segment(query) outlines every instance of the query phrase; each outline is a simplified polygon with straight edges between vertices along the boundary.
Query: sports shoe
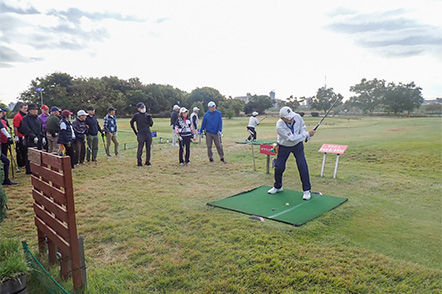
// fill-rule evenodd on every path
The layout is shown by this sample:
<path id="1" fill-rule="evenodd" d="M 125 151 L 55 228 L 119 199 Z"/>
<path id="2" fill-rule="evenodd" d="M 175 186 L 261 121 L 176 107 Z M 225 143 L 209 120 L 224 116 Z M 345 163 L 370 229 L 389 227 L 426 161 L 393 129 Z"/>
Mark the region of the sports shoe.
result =
<path id="1" fill-rule="evenodd" d="M 145 162 L 146 167 L 147 166 L 151 166 L 151 163 L 149 162 Z"/>
<path id="2" fill-rule="evenodd" d="M 227 160 L 226 162 L 224 158 L 221 158 L 220 161 L 224 163 L 227 163 Z"/>
<path id="3" fill-rule="evenodd" d="M 5 186 L 17 185 L 20 183 L 9 181 L 5 182 L 4 181 L 3 186 Z"/>
<path id="4" fill-rule="evenodd" d="M 213 158 L 209 158 L 210 163 L 211 162 L 214 162 Z"/>
<path id="5" fill-rule="evenodd" d="M 309 200 L 311 199 L 311 195 L 310 191 L 304 191 L 303 194 L 304 192 L 303 196 L 303 200 Z"/>
<path id="6" fill-rule="evenodd" d="M 183 166 L 184 166 L 184 163 L 182 162 L 178 165 Z"/>
<path id="7" fill-rule="evenodd" d="M 268 189 L 268 194 L 274 194 L 280 192 L 284 191 L 283 190 L 283 189 L 282 187 L 278 189 L 274 187 L 272 187 L 269 191 Z"/>

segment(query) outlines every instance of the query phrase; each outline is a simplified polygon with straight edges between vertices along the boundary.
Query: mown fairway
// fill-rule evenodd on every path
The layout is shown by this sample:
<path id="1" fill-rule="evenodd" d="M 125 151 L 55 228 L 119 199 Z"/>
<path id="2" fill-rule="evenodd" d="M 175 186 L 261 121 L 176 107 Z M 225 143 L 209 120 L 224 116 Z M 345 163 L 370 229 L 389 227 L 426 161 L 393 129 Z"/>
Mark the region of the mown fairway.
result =
<path id="1" fill-rule="evenodd" d="M 213 164 L 208 163 L 205 145 L 192 145 L 191 166 L 182 168 L 178 164 L 178 148 L 154 141 L 152 167 L 136 167 L 135 152 L 136 138 L 130 131 L 128 120 L 119 120 L 121 150 L 126 145 L 122 158 L 106 159 L 100 141 L 99 164 L 83 166 L 74 170 L 74 182 L 78 229 L 85 241 L 89 280 L 88 293 L 295 293 L 299 292 L 332 293 L 441 293 L 441 214 L 442 120 L 438 118 L 331 118 L 326 120 L 313 140 L 305 145 L 313 189 L 328 195 L 350 198 L 348 202 L 301 227 L 294 227 L 273 221 L 257 222 L 242 214 L 206 206 L 207 201 L 219 199 L 263 185 L 273 185 L 273 174 L 265 174 L 265 155 L 256 154 L 257 172 L 253 171 L 251 146 L 234 144 L 246 138 L 247 118 L 226 119 L 223 138 L 227 164 L 219 163 L 217 155 Z M 36 251 L 37 237 L 34 225 L 29 179 L 23 172 L 16 177 L 21 186 L 7 188 L 10 212 L 0 228 L 0 238 L 15 238 L 26 241 Z M 337 180 L 332 178 L 335 156 L 329 154 L 325 177 L 319 177 L 323 154 L 316 152 L 323 143 L 350 145 L 340 162 Z M 301 186 L 294 158 L 290 158 L 283 182 L 286 189 L 300 190 Z M 276 118 L 269 117 L 258 128 L 258 139 L 273 141 Z M 155 119 L 154 129 L 164 138 L 171 138 L 167 119 Z M 305 121 L 310 129 L 318 122 L 309 116 Z M 62 284 L 70 291 L 72 282 L 68 281 Z"/>

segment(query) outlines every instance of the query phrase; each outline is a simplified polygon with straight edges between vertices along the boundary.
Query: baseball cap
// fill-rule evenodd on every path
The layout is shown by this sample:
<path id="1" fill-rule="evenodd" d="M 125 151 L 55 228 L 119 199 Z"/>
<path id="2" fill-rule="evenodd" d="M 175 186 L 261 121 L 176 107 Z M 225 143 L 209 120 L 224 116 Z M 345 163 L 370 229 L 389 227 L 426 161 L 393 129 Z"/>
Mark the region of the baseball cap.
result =
<path id="1" fill-rule="evenodd" d="M 87 114 L 84 110 L 80 110 L 77 112 L 77 116 L 87 115 Z"/>
<path id="2" fill-rule="evenodd" d="M 51 107 L 50 111 L 53 112 L 58 111 L 62 111 L 56 106 L 52 106 L 54 107 Z"/>
<path id="3" fill-rule="evenodd" d="M 193 110 L 194 111 L 199 111 L 200 109 L 198 107 L 194 107 Z"/>
<path id="4" fill-rule="evenodd" d="M 62 113 L 63 116 L 72 115 L 73 113 L 71 111 L 67 110 L 63 110 Z"/>
<path id="5" fill-rule="evenodd" d="M 180 108 L 180 113 L 184 113 L 184 112 L 188 111 L 185 107 L 181 107 L 183 108 Z"/>
<path id="6" fill-rule="evenodd" d="M 173 110 L 177 110 L 181 108 L 177 105 L 174 105 L 173 108 Z"/>
<path id="7" fill-rule="evenodd" d="M 211 101 L 208 103 L 208 107 L 215 107 L 216 106 L 215 102 Z"/>
<path id="8" fill-rule="evenodd" d="M 295 112 L 293 112 L 291 108 L 287 106 L 285 106 L 281 108 L 279 113 L 280 117 L 286 118 L 287 119 L 291 119 L 295 116 Z"/>
<path id="9" fill-rule="evenodd" d="M 41 107 L 42 110 L 49 110 L 49 107 L 48 106 L 43 104 Z"/>
<path id="10" fill-rule="evenodd" d="M 146 105 L 142 102 L 138 102 L 140 103 L 137 103 L 136 107 L 139 108 L 141 108 Z"/>
<path id="11" fill-rule="evenodd" d="M 38 109 L 37 105 L 33 103 L 32 103 L 28 105 L 28 110 Z"/>
<path id="12" fill-rule="evenodd" d="M 108 108 L 108 112 L 112 111 L 117 110 L 117 109 L 111 106 L 111 107 Z"/>
<path id="13" fill-rule="evenodd" d="M 251 114 L 254 116 L 257 116 L 259 113 L 255 111 Z"/>
<path id="14" fill-rule="evenodd" d="M 93 110 L 94 110 L 94 108 L 91 104 L 90 106 L 88 106 L 86 110 L 88 111 Z"/>

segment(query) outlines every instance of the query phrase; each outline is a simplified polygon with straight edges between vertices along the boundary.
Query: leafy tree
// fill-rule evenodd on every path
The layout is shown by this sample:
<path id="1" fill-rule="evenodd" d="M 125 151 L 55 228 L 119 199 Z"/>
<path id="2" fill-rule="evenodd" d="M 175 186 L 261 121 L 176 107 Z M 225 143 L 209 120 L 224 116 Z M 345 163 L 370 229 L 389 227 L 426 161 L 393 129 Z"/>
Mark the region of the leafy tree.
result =
<path id="1" fill-rule="evenodd" d="M 318 89 L 316 96 L 312 98 L 311 106 L 315 109 L 319 110 L 323 110 L 325 112 L 329 109 L 334 102 L 338 99 L 338 101 L 336 105 L 338 105 L 342 104 L 343 96 L 340 94 L 336 94 L 333 90 L 333 88 L 329 88 L 323 87 Z"/>
<path id="2" fill-rule="evenodd" d="M 273 106 L 273 102 L 270 97 L 266 95 L 262 95 L 258 96 L 257 95 L 253 95 L 250 99 L 248 103 L 244 105 L 244 111 L 246 114 L 250 114 L 254 111 L 256 111 L 261 114 L 265 112 L 265 110 L 272 107 Z"/>
<path id="3" fill-rule="evenodd" d="M 238 116 L 244 107 L 245 103 L 242 101 L 234 99 L 227 99 L 219 102 L 219 105 L 218 110 L 222 112 L 223 114 L 224 115 L 230 119 L 234 116 Z"/>
<path id="4" fill-rule="evenodd" d="M 377 80 L 379 79 L 368 80 L 364 78 L 360 83 L 350 87 L 350 91 L 359 95 L 350 97 L 350 102 L 356 107 L 360 109 L 365 113 L 373 113 L 375 109 L 381 105 L 385 92 L 386 88 L 385 84 L 385 80 Z"/>
<path id="5" fill-rule="evenodd" d="M 424 100 L 421 93 L 422 88 L 416 86 L 413 82 L 406 84 L 399 83 L 397 85 L 393 82 L 388 84 L 383 101 L 384 107 L 387 112 L 392 112 L 396 114 L 406 111 L 408 112 L 408 116 L 415 108 L 418 108 L 422 104 Z"/>
<path id="6" fill-rule="evenodd" d="M 285 103 L 284 106 L 288 106 L 289 107 L 293 110 L 297 109 L 301 103 L 305 101 L 306 99 L 305 97 L 301 97 L 298 99 L 297 97 L 293 97 L 293 95 L 292 95 L 288 98 L 287 98 Z"/>
<path id="7" fill-rule="evenodd" d="M 193 90 L 190 94 L 188 98 L 187 105 L 191 105 L 196 102 L 200 102 L 202 103 L 204 108 L 204 112 L 208 110 L 207 106 L 208 102 L 213 101 L 219 106 L 219 102 L 225 100 L 225 96 L 221 95 L 219 91 L 213 88 L 209 87 L 204 87 L 202 88 L 197 88 Z"/>

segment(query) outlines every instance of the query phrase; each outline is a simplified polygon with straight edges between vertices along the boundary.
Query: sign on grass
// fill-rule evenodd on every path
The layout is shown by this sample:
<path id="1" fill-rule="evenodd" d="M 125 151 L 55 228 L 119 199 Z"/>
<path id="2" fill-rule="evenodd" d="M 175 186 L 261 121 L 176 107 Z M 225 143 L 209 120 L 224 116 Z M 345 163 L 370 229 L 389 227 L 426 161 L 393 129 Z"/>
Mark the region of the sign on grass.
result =
<path id="1" fill-rule="evenodd" d="M 262 144 L 260 146 L 260 152 L 261 154 L 272 155 L 276 155 L 276 153 L 271 151 L 271 150 L 273 147 L 272 145 Z"/>
<path id="2" fill-rule="evenodd" d="M 321 148 L 317 151 L 319 152 L 326 153 L 343 154 L 347 148 L 349 146 L 347 145 L 341 145 L 327 144 L 323 144 Z"/>
<path id="3" fill-rule="evenodd" d="M 152 138 L 157 137 L 157 132 L 156 131 L 152 131 L 151 134 Z"/>

